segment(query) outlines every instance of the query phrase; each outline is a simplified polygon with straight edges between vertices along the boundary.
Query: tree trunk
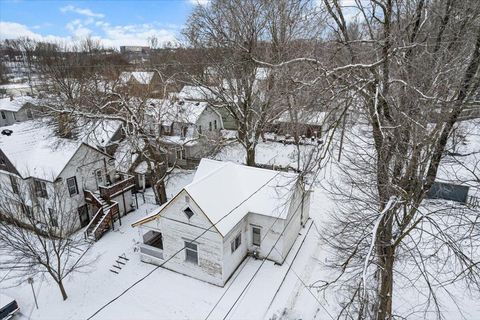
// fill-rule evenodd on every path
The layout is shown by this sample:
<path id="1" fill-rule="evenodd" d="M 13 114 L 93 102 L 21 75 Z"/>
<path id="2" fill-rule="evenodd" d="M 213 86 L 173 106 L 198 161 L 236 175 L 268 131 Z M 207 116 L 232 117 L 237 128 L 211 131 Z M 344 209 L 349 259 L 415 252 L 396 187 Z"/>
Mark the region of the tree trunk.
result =
<path id="1" fill-rule="evenodd" d="M 252 166 L 252 167 L 256 165 L 255 162 L 255 148 L 252 147 L 254 146 L 249 146 L 246 151 L 247 152 L 247 156 L 246 161 L 247 166 Z"/>
<path id="2" fill-rule="evenodd" d="M 378 270 L 377 307 L 375 320 L 386 320 L 392 318 L 392 308 L 393 286 L 393 271 L 395 256 L 395 249 L 392 245 L 392 221 L 391 216 L 395 213 L 391 212 L 385 215 L 382 227 L 377 234 L 376 244 L 377 242 Z"/>
<path id="3" fill-rule="evenodd" d="M 62 295 L 62 297 L 64 301 L 67 300 L 68 297 L 62 281 L 63 280 L 58 281 L 57 283 Z"/>
<path id="4" fill-rule="evenodd" d="M 163 179 L 159 181 L 157 181 L 154 185 L 154 192 L 157 204 L 161 205 L 167 202 L 166 189 L 164 179 Z"/>

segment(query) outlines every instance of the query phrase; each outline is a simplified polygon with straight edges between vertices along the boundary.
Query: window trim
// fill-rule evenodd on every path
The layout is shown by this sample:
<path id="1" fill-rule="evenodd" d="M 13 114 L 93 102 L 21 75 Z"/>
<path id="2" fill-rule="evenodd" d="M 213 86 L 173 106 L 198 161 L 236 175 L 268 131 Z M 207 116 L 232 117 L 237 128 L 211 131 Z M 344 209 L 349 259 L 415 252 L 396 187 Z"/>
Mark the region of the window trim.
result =
<path id="1" fill-rule="evenodd" d="M 194 214 L 193 210 L 188 206 L 186 207 L 182 210 L 184 214 L 185 214 L 189 221 L 192 217 L 193 217 L 195 213 Z M 187 209 L 190 213 L 191 211 L 191 215 L 187 214 Z"/>
<path id="2" fill-rule="evenodd" d="M 240 232 L 231 242 L 231 252 L 232 254 L 241 246 L 242 242 L 241 235 L 243 234 Z"/>
<path id="3" fill-rule="evenodd" d="M 14 177 L 13 175 L 9 175 L 11 184 L 12 190 L 14 194 L 19 194 L 19 187 L 18 178 Z"/>
<path id="4" fill-rule="evenodd" d="M 186 240 L 185 242 L 184 240 L 185 257 L 185 261 L 193 264 L 198 265 L 199 260 L 198 253 L 198 244 L 197 244 L 192 241 L 190 241 Z M 195 255 L 195 259 L 193 261 L 190 255 L 190 259 L 189 256 L 188 252 Z M 193 246 L 196 248 L 190 247 L 188 246 Z"/>
<path id="5" fill-rule="evenodd" d="M 260 247 L 261 245 L 262 240 L 261 235 L 261 227 L 252 225 L 252 245 L 255 246 Z M 257 243 L 255 240 L 255 231 L 253 230 L 258 230 L 258 236 L 259 238 Z"/>
<path id="6" fill-rule="evenodd" d="M 34 179 L 34 187 L 36 196 L 39 197 L 48 199 L 48 194 L 46 182 L 38 179 Z"/>
<path id="7" fill-rule="evenodd" d="M 76 176 L 72 176 L 74 177 L 67 178 L 67 188 L 71 197 L 79 194 L 78 186 Z M 73 178 L 74 183 L 75 191 L 73 194 L 70 189 L 69 181 L 72 181 Z"/>
<path id="8" fill-rule="evenodd" d="M 53 209 L 52 208 L 48 208 L 49 218 L 50 225 L 53 227 L 58 227 L 58 215 L 54 213 Z"/>

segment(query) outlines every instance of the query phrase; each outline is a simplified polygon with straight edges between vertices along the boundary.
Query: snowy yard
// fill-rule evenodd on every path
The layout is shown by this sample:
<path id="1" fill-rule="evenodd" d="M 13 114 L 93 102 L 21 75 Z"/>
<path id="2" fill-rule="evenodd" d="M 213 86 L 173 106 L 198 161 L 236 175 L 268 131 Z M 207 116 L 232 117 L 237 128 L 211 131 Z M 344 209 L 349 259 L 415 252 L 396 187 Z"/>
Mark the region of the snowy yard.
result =
<path id="1" fill-rule="evenodd" d="M 14 283 L 1 282 L 1 290 L 16 299 L 21 307 L 21 319 L 86 319 L 133 285 L 133 287 L 98 313 L 91 319 L 293 319 L 327 319 L 339 307 L 333 297 L 324 296 L 308 286 L 325 277 L 326 272 L 322 265 L 328 258 L 317 227 L 324 223 L 328 212 L 334 209 L 334 204 L 328 197 L 327 191 L 319 186 L 315 190 L 311 205 L 310 220 L 297 239 L 284 264 L 280 266 L 269 261 L 263 262 L 250 257 L 245 260 L 223 288 L 161 268 L 141 262 L 135 244 L 139 239 L 137 230 L 131 227 L 131 223 L 150 213 L 156 206 L 151 204 L 152 193 L 146 192 L 147 203 L 139 196 L 139 209 L 123 218 L 121 227 L 116 223 L 115 231 L 110 231 L 88 250 L 85 259 L 96 259 L 81 273 L 77 273 L 67 279 L 65 285 L 69 298 L 64 303 L 55 284 L 45 277 L 35 279 L 34 287 L 38 297 L 39 310 L 35 309 L 30 285 L 23 283 L 18 286 Z M 294 146 L 269 142 L 258 145 L 257 158 L 258 163 L 284 165 L 294 163 Z M 193 179 L 193 171 L 176 170 L 167 181 L 167 195 L 169 199 Z M 470 313 L 465 315 L 468 320 L 480 315 L 480 304 L 459 288 L 452 288 L 454 294 L 464 295 L 463 301 Z M 237 145 L 231 145 L 217 155 L 216 159 L 243 161 L 242 149 Z M 110 270 L 119 256 L 123 254 L 129 259 L 117 275 Z M 396 303 L 407 305 L 417 296 L 408 294 Z M 447 319 L 461 319 L 454 307 Z M 329 169 L 327 174 L 335 176 L 334 170 Z"/>

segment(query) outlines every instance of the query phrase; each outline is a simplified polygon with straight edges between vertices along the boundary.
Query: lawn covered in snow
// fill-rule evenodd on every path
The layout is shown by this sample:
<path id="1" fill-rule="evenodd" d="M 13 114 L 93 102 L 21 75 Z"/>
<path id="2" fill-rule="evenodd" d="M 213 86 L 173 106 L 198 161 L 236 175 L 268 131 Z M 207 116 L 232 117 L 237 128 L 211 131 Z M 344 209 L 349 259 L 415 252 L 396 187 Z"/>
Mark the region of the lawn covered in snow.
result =
<path id="1" fill-rule="evenodd" d="M 137 230 L 131 227 L 131 223 L 150 213 L 156 206 L 152 204 L 153 194 L 147 190 L 144 204 L 142 195 L 138 197 L 140 208 L 122 219 L 122 227 L 116 223 L 115 231 L 110 231 L 89 249 L 85 258 L 93 261 L 89 267 L 67 279 L 65 285 L 69 298 L 64 303 L 56 286 L 46 277 L 37 277 L 34 286 L 38 296 L 39 310 L 35 309 L 31 289 L 27 283 L 20 284 L 1 282 L 0 291 L 17 299 L 22 313 L 22 318 L 38 320 L 71 319 L 85 319 L 137 282 L 134 286 L 96 315 L 94 319 L 222 319 L 228 314 L 227 319 L 329 319 L 339 308 L 337 297 L 317 292 L 313 284 L 330 276 L 324 266 L 330 254 L 322 242 L 318 227 L 328 222 L 328 212 L 334 212 L 335 204 L 329 197 L 327 181 L 338 177 L 334 166 L 329 165 L 319 176 L 312 199 L 310 214 L 311 219 L 301 232 L 285 263 L 279 266 L 269 261 L 263 262 L 249 257 L 242 263 L 227 284 L 222 288 L 161 268 L 141 262 L 135 245 L 139 238 Z M 257 149 L 257 163 L 285 166 L 295 164 L 295 146 L 271 142 L 261 143 Z M 466 319 L 480 319 L 480 303 L 463 288 L 451 286 L 452 293 L 461 297 Z M 171 198 L 193 179 L 194 171 L 176 170 L 167 180 L 167 197 Z M 397 308 L 404 309 L 422 297 L 405 286 L 395 288 L 398 298 L 394 300 Z M 233 143 L 216 155 L 216 159 L 239 162 L 244 162 L 245 154 L 240 145 Z M 109 272 L 118 256 L 124 254 L 129 260 L 118 274 Z M 461 315 L 454 305 L 446 305 L 448 319 L 461 319 Z M 422 314 L 412 314 L 411 319 L 422 319 L 429 316 Z M 4 277 L 0 271 L 0 280 Z"/>

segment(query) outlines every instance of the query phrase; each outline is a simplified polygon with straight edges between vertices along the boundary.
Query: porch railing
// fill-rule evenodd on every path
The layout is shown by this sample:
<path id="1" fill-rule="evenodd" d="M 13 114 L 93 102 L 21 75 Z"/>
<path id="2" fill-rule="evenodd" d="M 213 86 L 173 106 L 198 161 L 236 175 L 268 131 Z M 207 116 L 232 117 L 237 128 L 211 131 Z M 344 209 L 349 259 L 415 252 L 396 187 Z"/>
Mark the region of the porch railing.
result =
<path id="1" fill-rule="evenodd" d="M 108 201 L 109 201 L 114 197 L 126 191 L 135 187 L 135 181 L 134 177 L 129 175 L 123 174 L 120 175 L 121 178 L 116 182 L 108 186 L 99 186 L 99 191 L 102 198 Z"/>
<path id="2" fill-rule="evenodd" d="M 139 247 L 140 253 L 156 258 L 164 260 L 163 259 L 163 250 L 158 248 L 154 247 L 144 244 L 139 244 Z"/>

